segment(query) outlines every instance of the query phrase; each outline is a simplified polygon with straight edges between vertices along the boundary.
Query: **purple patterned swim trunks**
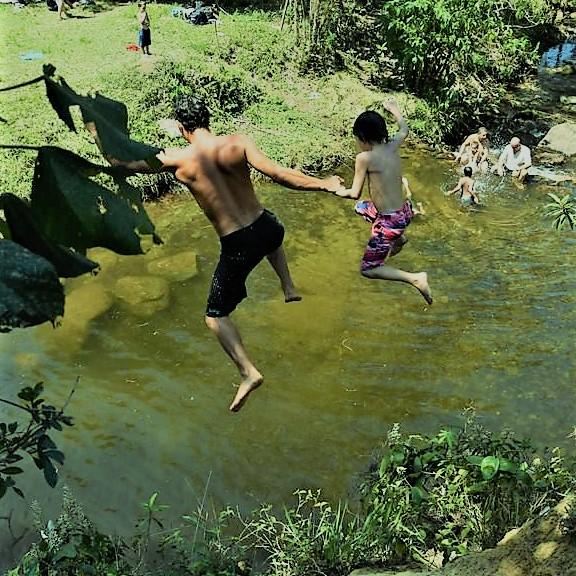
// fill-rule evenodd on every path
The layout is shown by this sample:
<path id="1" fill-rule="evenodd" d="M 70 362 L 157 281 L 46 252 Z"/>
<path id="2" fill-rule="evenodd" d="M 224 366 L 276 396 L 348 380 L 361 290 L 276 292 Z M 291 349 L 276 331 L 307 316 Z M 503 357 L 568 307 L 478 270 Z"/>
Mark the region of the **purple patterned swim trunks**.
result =
<path id="1" fill-rule="evenodd" d="M 399 210 L 389 213 L 379 213 L 372 201 L 361 201 L 356 204 L 355 209 L 356 213 L 372 224 L 371 236 L 369 240 L 361 262 L 361 270 L 363 271 L 372 269 L 377 267 L 383 265 L 397 241 L 403 234 L 413 217 L 413 212 L 411 203 L 408 199 Z"/>

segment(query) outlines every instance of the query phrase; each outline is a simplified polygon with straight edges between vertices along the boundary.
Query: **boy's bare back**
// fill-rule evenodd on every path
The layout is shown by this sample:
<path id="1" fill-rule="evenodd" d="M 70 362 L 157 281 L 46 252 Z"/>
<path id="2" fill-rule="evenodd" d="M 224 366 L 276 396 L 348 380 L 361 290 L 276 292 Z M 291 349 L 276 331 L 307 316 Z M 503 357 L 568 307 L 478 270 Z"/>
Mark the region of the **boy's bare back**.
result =
<path id="1" fill-rule="evenodd" d="M 199 134 L 193 143 L 184 148 L 167 149 L 160 158 L 164 165 L 172 167 L 176 178 L 189 189 L 204 212 L 214 226 L 219 235 L 224 235 L 239 229 L 253 222 L 262 209 L 252 185 L 246 151 L 246 140 L 242 135 L 215 136 L 207 131 Z"/>
<path id="2" fill-rule="evenodd" d="M 408 126 L 395 101 L 391 100 L 384 105 L 385 109 L 389 111 L 395 118 L 399 126 L 399 130 L 391 140 L 387 139 L 387 131 L 381 117 L 377 115 L 382 123 L 382 127 L 386 137 L 376 142 L 368 141 L 357 138 L 358 143 L 362 150 L 356 157 L 355 173 L 352 188 L 336 193 L 342 197 L 359 198 L 361 194 L 364 181 L 368 178 L 369 192 L 372 200 L 377 210 L 382 213 L 389 213 L 399 210 L 405 202 L 402 185 L 401 162 L 399 152 L 399 148 L 408 134 Z"/>
<path id="3" fill-rule="evenodd" d="M 379 212 L 385 213 L 395 211 L 401 208 L 404 203 L 404 196 L 402 186 L 402 182 L 400 158 L 397 145 L 393 142 L 376 146 L 370 151 L 361 153 L 367 155 L 367 171 L 369 190 L 371 198 Z"/>

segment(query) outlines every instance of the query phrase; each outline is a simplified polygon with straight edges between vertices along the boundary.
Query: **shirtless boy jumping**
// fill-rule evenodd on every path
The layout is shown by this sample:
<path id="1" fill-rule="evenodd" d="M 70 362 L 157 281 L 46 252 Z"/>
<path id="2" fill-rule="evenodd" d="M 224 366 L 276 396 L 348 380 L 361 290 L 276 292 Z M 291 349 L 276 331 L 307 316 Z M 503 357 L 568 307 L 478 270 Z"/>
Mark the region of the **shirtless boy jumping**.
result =
<path id="1" fill-rule="evenodd" d="M 373 111 L 364 112 L 354 121 L 353 132 L 361 151 L 356 158 L 354 179 L 351 189 L 337 190 L 335 194 L 344 198 L 359 199 L 365 182 L 367 178 L 371 200 L 356 203 L 355 211 L 372 224 L 372 234 L 365 251 L 361 265 L 361 273 L 365 278 L 405 282 L 416 288 L 429 305 L 433 303 L 426 272 L 411 273 L 390 266 L 386 263 L 388 258 L 399 252 L 406 241 L 403 234 L 413 217 L 412 203 L 403 197 L 401 168 L 399 148 L 408 134 L 408 126 L 395 101 L 390 101 L 385 104 L 386 110 L 393 114 L 399 125 L 399 132 L 390 140 L 385 122 L 381 115 Z"/>
<path id="2" fill-rule="evenodd" d="M 174 113 L 181 135 L 189 145 L 183 148 L 170 148 L 158 153 L 159 167 L 152 167 L 145 160 L 126 162 L 107 157 L 111 164 L 136 172 L 172 171 L 180 182 L 186 185 L 220 237 L 221 250 L 220 259 L 214 273 L 205 316 L 206 325 L 215 334 L 224 350 L 234 362 L 242 379 L 229 410 L 236 412 L 241 408 L 250 393 L 262 384 L 263 377 L 248 356 L 239 333 L 229 316 L 237 306 L 247 295 L 245 282 L 249 274 L 265 256 L 268 260 L 279 278 L 286 302 L 301 300 L 292 282 L 283 248 L 284 227 L 272 213 L 262 207 L 254 191 L 250 175 L 250 166 L 282 185 L 293 189 L 335 192 L 343 188 L 341 179 L 336 176 L 323 179 L 308 176 L 298 171 L 280 166 L 268 158 L 245 136 L 238 134 L 216 136 L 209 131 L 210 113 L 203 101 L 191 96 L 181 96 L 174 103 Z M 99 142 L 94 125 L 86 125 Z"/>

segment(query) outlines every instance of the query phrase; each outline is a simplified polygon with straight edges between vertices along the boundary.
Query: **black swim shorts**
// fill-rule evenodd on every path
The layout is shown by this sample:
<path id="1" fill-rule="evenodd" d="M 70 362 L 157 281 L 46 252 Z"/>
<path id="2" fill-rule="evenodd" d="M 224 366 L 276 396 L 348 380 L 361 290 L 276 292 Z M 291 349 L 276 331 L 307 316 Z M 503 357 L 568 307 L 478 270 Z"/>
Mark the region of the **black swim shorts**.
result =
<path id="1" fill-rule="evenodd" d="M 213 275 L 212 284 L 207 303 L 206 315 L 210 317 L 221 317 L 228 316 L 247 295 L 245 282 L 249 274 L 263 258 L 281 246 L 284 238 L 284 227 L 274 214 L 265 209 L 262 214 L 251 224 L 241 229 L 220 238 L 221 246 L 220 259 Z"/>

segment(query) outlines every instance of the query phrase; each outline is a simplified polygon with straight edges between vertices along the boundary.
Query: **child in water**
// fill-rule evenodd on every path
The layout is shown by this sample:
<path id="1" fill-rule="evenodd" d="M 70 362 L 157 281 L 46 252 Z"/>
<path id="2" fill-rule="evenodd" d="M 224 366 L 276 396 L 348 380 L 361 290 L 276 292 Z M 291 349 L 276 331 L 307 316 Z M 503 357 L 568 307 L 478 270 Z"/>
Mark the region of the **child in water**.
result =
<path id="1" fill-rule="evenodd" d="M 464 176 L 460 178 L 456 186 L 445 194 L 448 196 L 460 192 L 460 203 L 464 206 L 479 205 L 480 203 L 479 199 L 474 189 L 475 185 L 475 181 L 472 177 L 472 167 L 466 166 L 464 169 Z"/>

